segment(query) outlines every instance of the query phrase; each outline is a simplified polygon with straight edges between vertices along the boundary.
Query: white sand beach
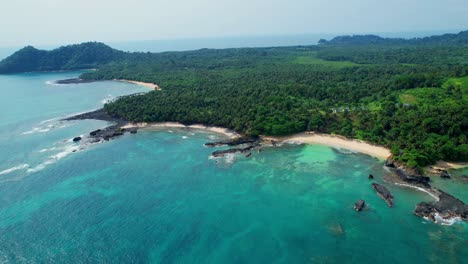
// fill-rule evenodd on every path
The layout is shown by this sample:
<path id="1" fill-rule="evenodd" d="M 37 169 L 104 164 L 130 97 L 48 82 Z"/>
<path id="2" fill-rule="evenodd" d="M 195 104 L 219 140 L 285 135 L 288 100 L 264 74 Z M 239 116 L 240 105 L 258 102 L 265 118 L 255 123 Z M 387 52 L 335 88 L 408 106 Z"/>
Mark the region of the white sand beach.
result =
<path id="1" fill-rule="evenodd" d="M 132 83 L 138 85 L 152 89 L 157 90 L 161 90 L 161 89 L 158 85 L 153 83 L 149 83 L 137 81 L 136 81 L 121 79 L 116 80 L 116 81 Z"/>
<path id="2" fill-rule="evenodd" d="M 318 144 L 338 148 L 346 149 L 365 154 L 381 159 L 386 159 L 391 155 L 390 150 L 382 146 L 374 145 L 364 141 L 346 138 L 341 136 L 330 135 L 310 132 L 304 132 L 306 133 L 301 133 L 290 136 L 282 137 L 263 137 L 263 139 L 268 140 L 273 140 L 283 142 L 299 142 L 309 144 Z"/>

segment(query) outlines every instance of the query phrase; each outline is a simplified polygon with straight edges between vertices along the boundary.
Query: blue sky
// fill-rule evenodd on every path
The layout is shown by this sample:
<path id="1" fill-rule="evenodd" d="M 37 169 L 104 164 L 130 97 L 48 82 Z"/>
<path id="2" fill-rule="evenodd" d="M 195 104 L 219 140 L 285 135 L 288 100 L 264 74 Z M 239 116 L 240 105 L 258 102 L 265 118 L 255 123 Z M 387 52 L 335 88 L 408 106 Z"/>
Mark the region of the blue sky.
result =
<path id="1" fill-rule="evenodd" d="M 349 33 L 456 30 L 468 29 L 468 0 L 308 0 L 191 0 L 17 0 L 2 0 L 0 12 L 0 46 L 20 46 L 28 44 L 39 45 L 70 43 L 86 41 L 118 41 L 229 36 L 298 34 L 311 33 Z"/>

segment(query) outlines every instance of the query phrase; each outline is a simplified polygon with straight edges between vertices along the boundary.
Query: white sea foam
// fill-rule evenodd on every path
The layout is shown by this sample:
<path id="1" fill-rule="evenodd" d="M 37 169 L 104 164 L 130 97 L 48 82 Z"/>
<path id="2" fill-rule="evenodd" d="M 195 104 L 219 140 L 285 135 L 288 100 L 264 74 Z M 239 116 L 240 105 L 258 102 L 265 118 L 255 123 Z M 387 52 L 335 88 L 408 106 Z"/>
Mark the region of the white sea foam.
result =
<path id="1" fill-rule="evenodd" d="M 352 154 L 356 154 L 359 153 L 348 149 L 339 148 L 335 148 L 339 153 L 347 155 Z"/>
<path id="2" fill-rule="evenodd" d="M 23 164 L 21 165 L 20 165 L 4 170 L 0 172 L 0 175 L 8 174 L 15 171 L 25 169 L 29 167 L 29 165 L 27 164 Z"/>
<path id="3" fill-rule="evenodd" d="M 49 165 L 53 164 L 71 154 L 77 151 L 81 148 L 77 146 L 67 146 L 61 149 L 62 151 L 56 154 L 49 156 L 49 159 L 42 163 L 34 167 L 27 170 L 28 173 L 35 173 L 45 168 Z M 45 149 L 42 152 L 48 151 L 52 149 L 57 149 L 54 147 L 55 148 Z"/>
<path id="4" fill-rule="evenodd" d="M 185 136 L 182 136 L 183 139 L 187 139 L 189 137 Z"/>
<path id="5" fill-rule="evenodd" d="M 42 153 L 54 150 L 57 148 L 55 147 L 50 147 L 52 148 L 47 148 L 39 150 L 39 151 L 37 152 Z"/>
<path id="6" fill-rule="evenodd" d="M 108 97 L 102 100 L 101 101 L 102 104 L 105 104 L 111 102 L 114 98 L 113 96 L 109 94 Z"/>
<path id="7" fill-rule="evenodd" d="M 55 163 L 55 161 L 53 160 L 48 160 L 38 165 L 33 168 L 28 169 L 27 172 L 30 173 L 34 173 L 39 171 L 43 169 L 48 165 Z"/>
<path id="8" fill-rule="evenodd" d="M 59 119 L 61 118 L 58 117 L 56 118 L 54 118 L 41 121 L 40 124 L 43 124 L 58 120 Z"/>
<path id="9" fill-rule="evenodd" d="M 50 131 L 50 128 L 36 127 L 35 126 L 32 130 L 28 131 L 22 133 L 22 135 L 33 134 L 40 133 L 44 133 Z"/>
<path id="10" fill-rule="evenodd" d="M 225 159 L 224 159 L 226 163 L 231 164 L 235 161 L 235 155 L 234 153 L 230 153 L 225 155 Z"/>
<path id="11" fill-rule="evenodd" d="M 454 224 L 458 222 L 460 222 L 463 220 L 459 217 L 454 217 L 446 219 L 445 219 L 439 215 L 441 214 L 436 213 L 434 214 L 435 222 L 438 224 L 444 225 L 448 225 L 449 226 Z"/>
<path id="12" fill-rule="evenodd" d="M 413 188 L 426 193 L 430 195 L 432 197 L 437 201 L 441 200 L 439 198 L 439 197 L 427 190 L 423 188 L 407 184 L 399 183 L 394 183 L 397 185 L 406 187 Z"/>

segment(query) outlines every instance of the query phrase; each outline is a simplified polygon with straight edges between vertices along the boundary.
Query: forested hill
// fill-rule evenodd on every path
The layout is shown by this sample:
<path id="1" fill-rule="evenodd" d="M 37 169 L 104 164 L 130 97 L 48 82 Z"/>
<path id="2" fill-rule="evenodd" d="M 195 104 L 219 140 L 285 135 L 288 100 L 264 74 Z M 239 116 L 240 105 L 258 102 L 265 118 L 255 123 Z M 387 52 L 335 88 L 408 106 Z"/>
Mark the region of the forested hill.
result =
<path id="1" fill-rule="evenodd" d="M 434 36 L 419 38 L 404 39 L 402 38 L 385 38 L 375 35 L 358 35 L 348 36 L 350 35 L 336 37 L 328 41 L 322 38 L 319 42 L 319 44 L 324 45 L 437 45 L 468 45 L 468 31 L 463 31 L 457 34 L 446 34 L 438 36 Z"/>
<path id="2" fill-rule="evenodd" d="M 122 59 L 125 53 L 114 49 L 104 44 L 95 42 L 89 42 L 76 45 L 65 46 L 49 51 L 39 50 L 31 46 L 26 47 L 16 52 L 12 55 L 0 62 L 0 73 L 15 73 L 35 71 L 44 71 L 67 70 L 84 69 L 95 68 L 101 65 L 117 60 Z"/>

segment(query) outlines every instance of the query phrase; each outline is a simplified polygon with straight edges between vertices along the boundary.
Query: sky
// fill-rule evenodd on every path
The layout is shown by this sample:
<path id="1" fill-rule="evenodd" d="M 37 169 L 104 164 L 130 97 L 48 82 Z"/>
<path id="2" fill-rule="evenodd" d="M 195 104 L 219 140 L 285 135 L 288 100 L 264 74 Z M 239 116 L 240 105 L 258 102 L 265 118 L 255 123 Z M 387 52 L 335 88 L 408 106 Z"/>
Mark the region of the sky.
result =
<path id="1" fill-rule="evenodd" d="M 440 31 L 468 30 L 468 0 L 0 0 L 0 47 L 32 45 L 47 45 L 76 43 L 86 41 L 99 41 L 108 42 L 142 40 L 236 36 L 287 35 L 302 34 L 318 34 L 331 33 L 342 34 L 388 32 Z"/>

